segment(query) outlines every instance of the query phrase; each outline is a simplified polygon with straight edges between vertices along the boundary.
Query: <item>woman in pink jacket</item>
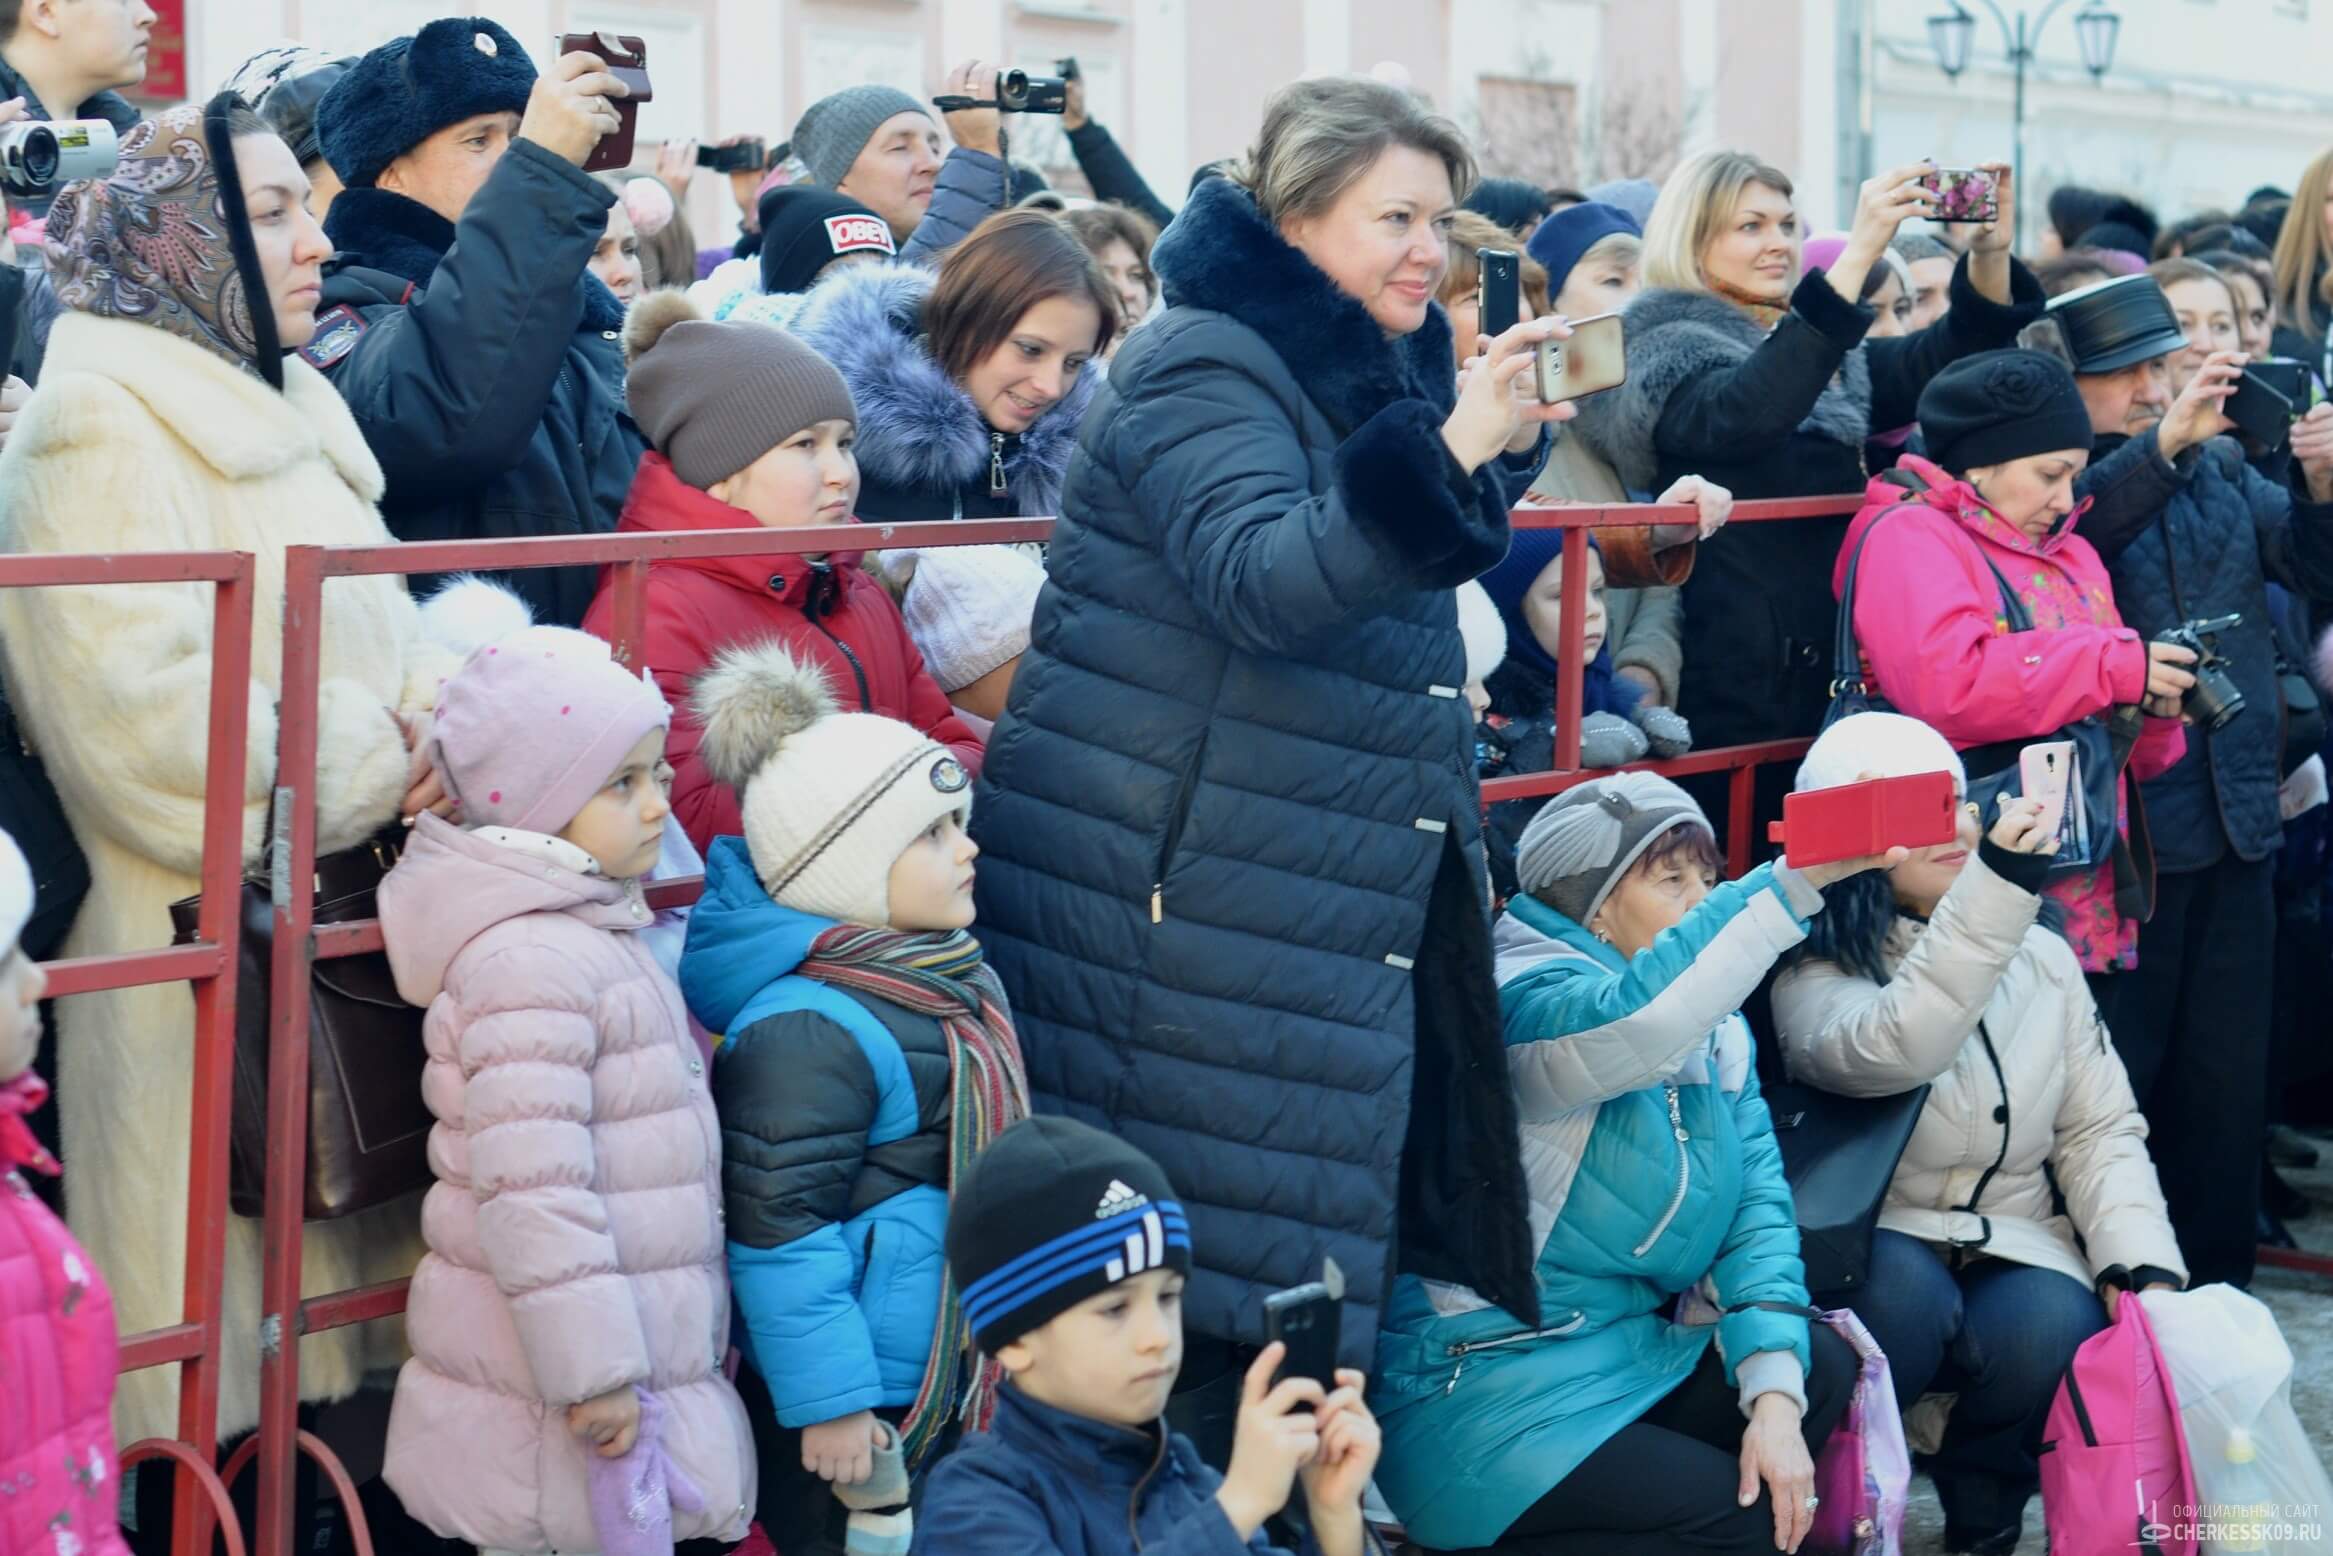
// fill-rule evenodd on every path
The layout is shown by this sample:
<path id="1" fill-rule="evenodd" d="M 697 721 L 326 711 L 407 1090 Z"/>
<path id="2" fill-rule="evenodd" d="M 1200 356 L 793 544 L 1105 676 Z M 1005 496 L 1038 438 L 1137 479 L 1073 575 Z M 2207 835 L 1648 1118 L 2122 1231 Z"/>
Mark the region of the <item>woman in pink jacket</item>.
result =
<path id="1" fill-rule="evenodd" d="M 2167 771 L 2185 750 L 2178 712 L 2194 655 L 2179 647 L 2145 643 L 2119 618 L 2104 563 L 2075 529 L 2083 506 L 2073 499 L 2073 481 L 2087 467 L 2093 434 L 2071 370 L 2043 352 L 2013 350 L 1984 353 L 1955 363 L 1933 379 L 1918 404 L 1928 456 L 1906 454 L 1894 472 L 1873 479 L 1835 566 L 1834 593 L 1843 593 L 1848 568 L 1861 546 L 1852 623 L 1869 683 L 1895 708 L 1934 727 L 1957 748 L 2048 737 L 2068 723 L 2134 703 L 2149 714 L 2125 775 L 2122 803 L 2126 826 L 2130 783 Z M 2118 910 L 2112 864 L 2062 879 L 2045 892 L 2066 915 L 2065 931 L 2088 974 L 2134 966 L 2138 923 Z M 2032 618 L 2034 631 L 2011 633 L 1999 591 L 2005 579 Z"/>
<path id="2" fill-rule="evenodd" d="M 462 825 L 425 814 L 379 894 L 386 949 L 404 996 L 427 1007 L 424 1094 L 437 1120 L 429 1150 L 436 1177 L 422 1215 L 429 1251 L 412 1282 L 407 1323 L 414 1354 L 398 1378 L 383 1475 L 410 1511 L 437 1532 L 508 1552 L 670 1553 L 673 1539 L 743 1539 L 756 1493 L 748 1420 L 723 1371 L 729 1331 L 718 1126 L 699 1050 L 676 988 L 637 933 L 653 922 L 639 883 L 656 862 L 670 810 L 662 748 L 671 713 L 653 685 L 616 667 L 600 640 L 561 628 L 530 628 L 480 647 L 440 693 L 428 756 Z"/>
<path id="3" fill-rule="evenodd" d="M 37 1142 L 23 1118 L 46 1100 L 47 1086 L 31 1068 L 42 1030 L 36 1009 L 47 984 L 17 943 L 34 905 L 34 885 L 26 861 L 11 837 L 0 831 L 0 1552 L 30 1556 L 128 1556 L 116 1520 L 119 1479 L 111 1416 L 118 1351 L 113 1305 L 105 1283 L 63 1223 L 34 1195 L 22 1171 L 57 1173 L 57 1162 Z"/>

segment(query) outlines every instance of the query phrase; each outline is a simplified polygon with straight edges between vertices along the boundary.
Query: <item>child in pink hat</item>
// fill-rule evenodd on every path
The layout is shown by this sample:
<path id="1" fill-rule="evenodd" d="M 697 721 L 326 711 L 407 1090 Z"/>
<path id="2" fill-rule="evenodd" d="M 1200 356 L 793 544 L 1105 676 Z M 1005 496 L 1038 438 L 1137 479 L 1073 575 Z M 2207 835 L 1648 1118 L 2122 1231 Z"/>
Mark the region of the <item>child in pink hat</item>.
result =
<path id="1" fill-rule="evenodd" d="M 664 1556 L 678 1539 L 743 1539 L 756 1476 L 744 1408 L 723 1373 L 729 1327 L 718 1120 L 678 991 L 640 935 L 653 921 L 640 882 L 656 863 L 670 813 L 663 749 L 671 712 L 655 686 L 615 665 L 605 644 L 583 633 L 538 626 L 481 646 L 441 691 L 428 754 L 461 824 L 424 814 L 379 895 L 384 941 L 402 994 L 427 1008 L 424 1094 L 437 1120 L 429 1150 L 438 1179 L 423 1208 L 428 1253 L 413 1279 L 406 1322 L 414 1354 L 399 1376 L 383 1474 L 411 1512 L 436 1531 L 495 1551 Z"/>

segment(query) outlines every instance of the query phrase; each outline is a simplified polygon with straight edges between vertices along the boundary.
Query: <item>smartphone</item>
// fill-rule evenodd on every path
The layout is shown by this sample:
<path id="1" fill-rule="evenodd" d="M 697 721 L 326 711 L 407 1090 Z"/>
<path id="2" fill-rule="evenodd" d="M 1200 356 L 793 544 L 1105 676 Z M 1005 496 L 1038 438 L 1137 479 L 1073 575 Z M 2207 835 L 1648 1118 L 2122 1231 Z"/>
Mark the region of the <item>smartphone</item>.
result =
<path id="1" fill-rule="evenodd" d="M 2040 825 L 2044 831 L 2059 836 L 2062 850 L 2074 841 L 2068 834 L 2068 797 L 2077 762 L 2075 745 L 2070 741 L 2039 742 L 2025 746 L 2020 753 L 2020 792 L 2025 799 L 2042 801 Z M 1982 817 L 1979 822 L 1989 828 L 1996 818 Z"/>
<path id="2" fill-rule="evenodd" d="M 1519 255 L 1514 251 L 1481 247 L 1478 251 L 1480 274 L 1478 295 L 1479 307 L 1479 332 L 1495 340 L 1520 322 L 1521 304 Z"/>
<path id="3" fill-rule="evenodd" d="M 1536 388 L 1539 401 L 1549 404 L 1578 399 L 1618 387 L 1626 381 L 1625 337 L 1621 313 L 1616 311 L 1572 322 L 1569 339 L 1542 341 L 1537 348 Z"/>
<path id="4" fill-rule="evenodd" d="M 731 146 L 698 145 L 695 165 L 708 170 L 723 173 L 730 173 L 762 170 L 766 157 L 766 147 L 760 139 L 750 139 Z"/>
<path id="5" fill-rule="evenodd" d="M 2248 366 L 2243 371 L 2236 388 L 2222 404 L 2222 411 L 2239 430 L 2267 449 L 2275 449 L 2287 442 L 2296 414 L 2293 401 Z"/>
<path id="6" fill-rule="evenodd" d="M 1322 1279 L 1267 1296 L 1263 1304 L 1265 1342 L 1281 1341 L 1287 1348 L 1273 1380 L 1274 1384 L 1291 1377 L 1315 1380 L 1326 1392 L 1334 1388 L 1345 1279 L 1333 1258 L 1324 1259 Z"/>
<path id="7" fill-rule="evenodd" d="M 1785 861 L 1794 868 L 1878 855 L 1895 846 L 1917 848 L 1952 842 L 1958 837 L 1958 798 L 1955 780 L 1949 772 L 1930 772 L 1785 796 L 1784 821 L 1770 825 L 1770 840 L 1785 844 Z"/>
<path id="8" fill-rule="evenodd" d="M 625 83 L 630 95 L 613 100 L 620 120 L 618 128 L 604 135 L 583 165 L 583 171 L 595 172 L 626 168 L 632 163 L 639 105 L 652 100 L 653 93 L 645 62 L 645 44 L 641 38 L 599 32 L 564 34 L 558 41 L 558 53 L 586 52 L 603 58 L 612 74 Z"/>
<path id="9" fill-rule="evenodd" d="M 2296 420 L 2307 413 L 2312 401 L 2311 373 L 2308 365 L 2300 361 L 2282 358 L 2263 358 L 2251 363 L 2246 371 L 2283 395 L 2290 403 L 2292 416 Z"/>
<path id="10" fill-rule="evenodd" d="M 1918 183 L 1935 196 L 1936 210 L 1932 219 L 1944 223 L 1982 224 L 1996 220 L 1999 214 L 1997 175 L 1988 170 L 1969 168 L 1937 168 L 1921 178 Z"/>

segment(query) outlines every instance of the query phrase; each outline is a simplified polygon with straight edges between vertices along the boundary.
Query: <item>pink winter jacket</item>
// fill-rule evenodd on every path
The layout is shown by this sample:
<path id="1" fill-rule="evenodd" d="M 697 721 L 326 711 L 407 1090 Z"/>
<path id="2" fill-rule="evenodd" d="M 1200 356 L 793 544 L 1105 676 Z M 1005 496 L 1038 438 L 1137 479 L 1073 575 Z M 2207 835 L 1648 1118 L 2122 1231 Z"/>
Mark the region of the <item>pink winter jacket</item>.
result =
<path id="1" fill-rule="evenodd" d="M 1928 492 L 1915 496 L 1883 478 L 1873 478 L 1834 567 L 1834 594 L 1843 591 L 1848 564 L 1867 533 L 1856 584 L 1854 632 L 1871 684 L 1893 707 L 1932 726 L 1957 748 L 2045 736 L 2068 723 L 2142 699 L 2149 669 L 2146 644 L 2121 621 L 2106 568 L 2091 544 L 2076 532 L 2080 511 L 2038 543 L 1997 515 L 1969 485 L 1919 456 L 1905 455 L 1898 467 L 1927 481 Z M 2097 971 L 2127 960 L 2137 927 L 2115 915 L 2110 869 L 2053 887 L 2049 894 L 2069 911 L 2068 931 L 2086 970 Z M 2126 784 L 2168 771 L 2184 753 L 2185 735 L 2177 720 L 2148 718 L 2126 772 Z M 2036 630 L 2012 635 L 2002 614 L 2000 590 L 1988 562 L 2014 588 Z"/>
<path id="2" fill-rule="evenodd" d="M 666 1448 L 706 1498 L 704 1514 L 675 1513 L 675 1538 L 743 1539 L 755 1495 L 750 1426 L 722 1369 L 729 1329 L 717 1116 L 678 992 L 634 932 L 651 921 L 637 887 L 565 866 L 581 852 L 547 837 L 508 847 L 425 815 L 379 896 L 387 953 L 404 997 L 427 1008 L 424 1095 L 437 1121 L 429 1145 L 435 1178 L 422 1212 L 429 1252 L 412 1281 L 407 1322 L 413 1355 L 398 1378 L 383 1475 L 413 1514 L 442 1535 L 521 1552 L 598 1550 L 586 1490 L 584 1446 L 566 1427 L 566 1406 L 628 1383 L 653 1389 L 668 1407 Z"/>
<path id="3" fill-rule="evenodd" d="M 67 1229 L 33 1194 L 22 1169 L 55 1173 L 55 1161 L 38 1146 L 22 1119 L 46 1098 L 47 1086 L 30 1071 L 0 1085 L 0 1552 L 13 1556 L 128 1556 L 117 1526 L 118 1466 L 113 1438 L 112 1407 L 118 1352 L 113 1306 L 106 1285 Z"/>

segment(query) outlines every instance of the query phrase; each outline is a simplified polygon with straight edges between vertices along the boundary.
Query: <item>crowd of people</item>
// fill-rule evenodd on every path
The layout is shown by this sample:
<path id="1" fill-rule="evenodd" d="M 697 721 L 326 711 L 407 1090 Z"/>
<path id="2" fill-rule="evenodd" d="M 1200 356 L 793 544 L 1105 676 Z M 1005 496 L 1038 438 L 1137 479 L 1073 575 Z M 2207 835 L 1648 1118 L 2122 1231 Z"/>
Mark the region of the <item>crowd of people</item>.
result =
<path id="1" fill-rule="evenodd" d="M 242 849 L 265 873 L 284 725 L 314 719 L 318 854 L 369 854 L 394 989 L 423 1010 L 411 1082 L 436 1122 L 412 1190 L 306 1228 L 306 1291 L 412 1278 L 406 1314 L 298 1340 L 308 1405 L 387 1397 L 365 1500 L 377 1548 L 539 1553 L 1311 1551 L 1687 1551 L 1799 1551 L 1822 1503 L 1814 1469 L 1862 1374 L 1839 1308 L 1881 1349 L 1956 1552 L 2017 1550 L 2057 1379 L 2131 1292 L 2252 1279 L 2255 1248 L 2306 1207 L 2274 1172 L 2314 1150 L 2270 1112 L 2313 1107 L 2329 942 L 2325 676 L 2310 646 L 2333 611 L 2333 150 L 2282 189 L 2165 226 L 2136 198 L 2060 186 L 2025 257 L 2007 165 L 1988 221 L 1947 222 L 1926 163 L 1869 179 L 1840 230 L 1817 232 L 1787 171 L 1740 150 L 1583 192 L 1477 177 L 1478 147 L 1420 97 L 1373 77 L 1314 77 L 1272 94 L 1249 149 L 1165 204 L 1068 85 L 1067 138 L 1092 196 L 1062 194 L 1014 157 L 993 63 L 965 61 L 932 104 L 876 84 L 825 96 L 732 185 L 739 235 L 704 247 L 687 222 L 694 146 L 641 149 L 653 171 L 585 172 L 628 89 L 595 54 L 535 64 L 493 21 L 449 16 L 357 58 L 271 48 L 208 99 L 141 118 L 142 0 L 0 0 L 0 119 L 103 116 L 122 130 L 118 167 L 8 211 L 28 302 L 0 415 L 0 543 L 10 554 L 241 550 L 257 557 Z M 177 1431 L 177 1369 L 114 1375 L 113 1336 L 177 1324 L 186 1274 L 194 998 L 166 982 L 42 1004 L 41 961 L 155 947 L 201 881 L 212 631 L 208 584 L 0 590 L 8 767 L 0 851 L 0 1165 L 65 1173 L 65 1232 L 24 1185 L 0 1211 L 0 1366 L 45 1369 L 0 1433 L 0 1550 L 165 1548 L 173 1488 L 145 1473 L 121 1499 L 116 1444 Z M 712 532 L 1058 515 L 1048 544 L 656 559 L 637 612 L 590 566 L 331 582 L 316 709 L 279 708 L 286 546 Z M 1630 764 L 1795 737 L 1812 749 L 1757 773 L 1756 838 L 1792 794 L 1941 772 L 1956 792 L 1955 840 L 1725 880 L 1724 774 L 1667 780 Z M 1764 1092 L 1780 1082 L 1850 1099 L 1925 1093 L 1851 1290 L 1818 1283 Z M 259 1422 L 260 1223 L 235 1216 L 225 1241 L 217 1430 L 231 1442 Z M 1595 530 L 1582 621 L 1566 621 L 1557 533 L 1509 527 L 1517 505 L 1658 502 L 1693 521 Z M 1587 783 L 1484 810 L 1481 782 L 1556 765 L 1556 682 L 1579 655 Z M 1534 361 L 1606 314 L 1625 331 L 1624 383 L 1543 403 Z M 2076 750 L 2079 827 L 2003 782 L 2035 741 Z M 1278 1295 L 1334 1278 L 1313 1376 L 1285 1375 Z M 1729 525 L 1739 499 L 1861 496 L 1854 516 Z M 1518 274 L 1522 322 L 1483 332 L 1490 256 Z M 693 909 L 656 912 L 646 881 L 703 873 Z"/>

